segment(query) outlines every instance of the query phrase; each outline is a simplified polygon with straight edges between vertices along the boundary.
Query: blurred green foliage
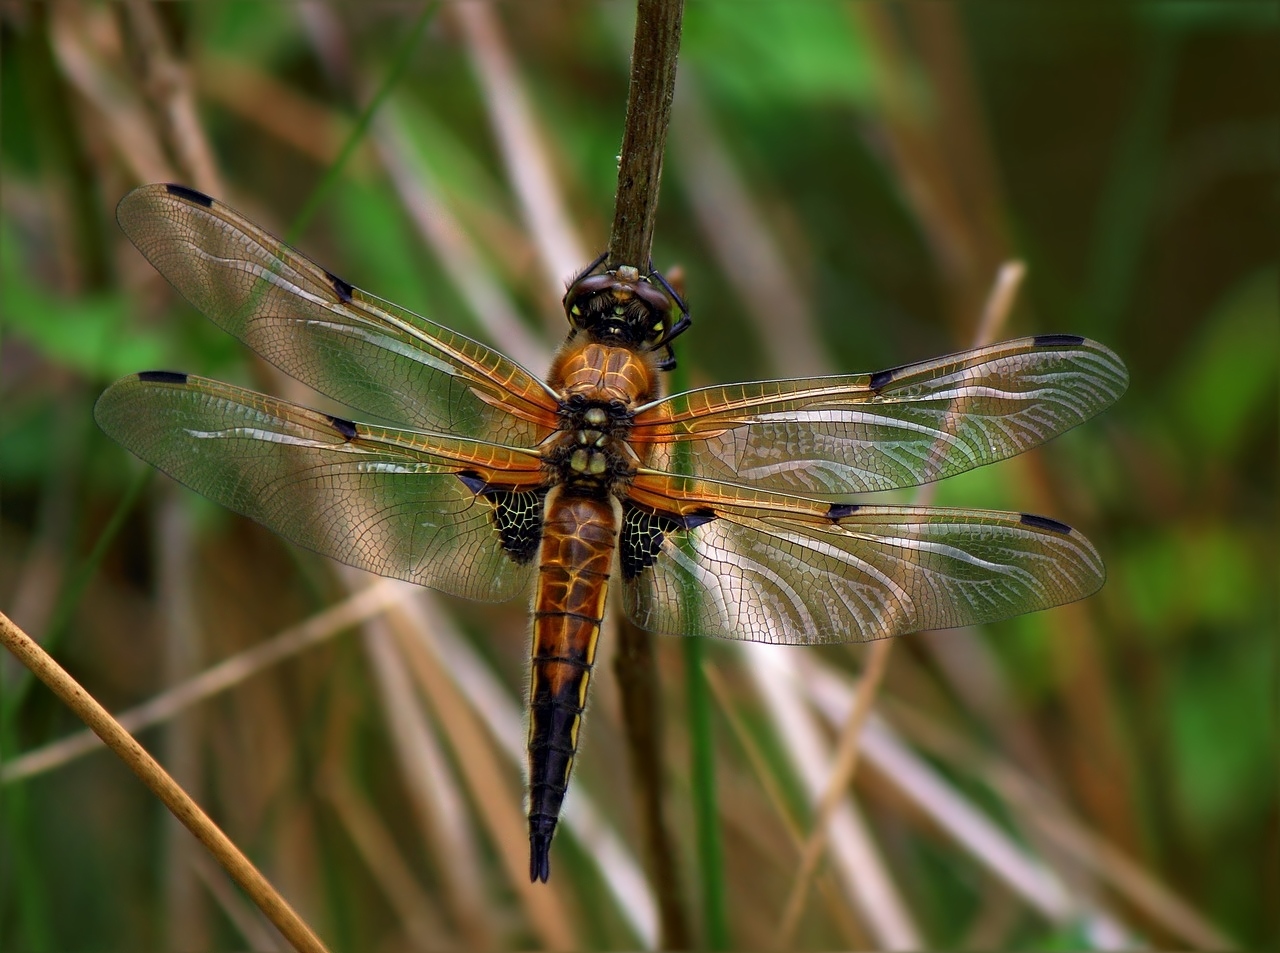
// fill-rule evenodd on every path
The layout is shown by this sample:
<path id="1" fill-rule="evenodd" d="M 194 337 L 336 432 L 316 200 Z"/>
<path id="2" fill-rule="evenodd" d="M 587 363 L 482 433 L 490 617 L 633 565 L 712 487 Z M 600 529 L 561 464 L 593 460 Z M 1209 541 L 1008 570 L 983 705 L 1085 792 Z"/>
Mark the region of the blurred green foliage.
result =
<path id="1" fill-rule="evenodd" d="M 0 237 L 0 304 L 8 329 L 55 363 L 94 379 L 113 379 L 140 367 L 158 367 L 164 364 L 165 339 L 132 336 L 127 333 L 132 318 L 130 302 L 117 291 L 66 298 L 32 280 L 31 263 L 25 260 L 25 250 L 12 233 Z"/>
<path id="2" fill-rule="evenodd" d="M 708 67 L 704 75 L 716 86 L 716 92 L 739 108 L 758 114 L 762 110 L 784 109 L 799 103 L 810 109 L 815 104 L 858 104 L 867 102 L 871 80 L 860 34 L 848 28 L 847 11 L 832 3 L 787 4 L 761 3 L 749 11 L 730 3 L 710 3 L 688 18 L 682 41 L 682 55 Z"/>

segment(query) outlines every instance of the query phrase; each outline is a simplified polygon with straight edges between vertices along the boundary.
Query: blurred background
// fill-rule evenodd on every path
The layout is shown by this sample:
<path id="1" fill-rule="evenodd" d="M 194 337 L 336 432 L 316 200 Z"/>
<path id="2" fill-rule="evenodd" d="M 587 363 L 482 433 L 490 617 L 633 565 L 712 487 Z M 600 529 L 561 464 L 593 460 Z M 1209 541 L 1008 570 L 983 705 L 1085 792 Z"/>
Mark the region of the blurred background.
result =
<path id="1" fill-rule="evenodd" d="M 479 605 L 370 583 L 151 473 L 93 426 L 92 403 L 110 380 L 140 369 L 181 369 L 310 400 L 179 299 L 121 235 L 112 214 L 121 195 L 145 181 L 180 181 L 219 197 L 353 283 L 493 345 L 538 370 L 563 334 L 563 282 L 607 244 L 634 12 L 627 3 L 447 4 L 286 4 L 8 3 L 0 14 L 0 605 L 110 709 L 124 712 L 179 687 L 199 698 L 151 710 L 139 735 L 336 950 L 628 948 L 678 945 L 770 948 L 867 647 L 705 646 L 724 861 L 709 877 L 697 869 L 683 640 L 655 640 L 665 732 L 661 773 L 678 878 L 656 883 L 647 872 L 607 635 L 549 886 L 529 887 L 522 787 L 528 607 Z M 851 790 L 832 822 L 829 850 L 792 943 L 797 948 L 1257 948 L 1277 942 L 1276 673 L 1277 266 L 1277 9 L 1262 2 L 1099 4 L 697 2 L 688 5 L 654 256 L 658 268 L 680 268 L 695 324 L 678 351 L 692 384 L 883 368 L 969 347 L 1000 264 L 1025 261 L 1026 281 L 997 337 L 1068 331 L 1100 339 L 1127 361 L 1133 384 L 1116 408 L 1037 452 L 941 484 L 935 502 L 1041 512 L 1081 528 L 1107 559 L 1109 584 L 1085 603 L 985 627 L 898 639 Z M 93 745 L 49 747 L 79 730 L 62 705 L 7 658 L 0 659 L 0 949 L 269 949 L 278 941 L 237 891 L 118 761 Z"/>

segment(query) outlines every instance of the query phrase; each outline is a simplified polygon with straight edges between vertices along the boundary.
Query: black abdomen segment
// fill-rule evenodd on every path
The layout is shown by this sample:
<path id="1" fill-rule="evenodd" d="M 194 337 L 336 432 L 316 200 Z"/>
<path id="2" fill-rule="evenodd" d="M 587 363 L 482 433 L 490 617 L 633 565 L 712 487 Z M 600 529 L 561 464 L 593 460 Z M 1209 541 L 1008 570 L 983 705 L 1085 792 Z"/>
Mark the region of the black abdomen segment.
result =
<path id="1" fill-rule="evenodd" d="M 539 656 L 535 647 L 531 680 L 529 758 L 530 773 L 529 788 L 530 880 L 546 882 L 549 876 L 549 852 L 572 770 L 601 620 L 582 620 L 592 633 L 584 650 L 556 656 Z M 545 617 L 554 626 L 559 619 Z"/>
<path id="2" fill-rule="evenodd" d="M 617 532 L 616 516 L 609 500 L 553 492 L 547 502 L 535 606 L 530 694 L 529 793 L 530 876 L 532 881 L 548 880 L 550 847 L 571 774 L 604 607 Z"/>

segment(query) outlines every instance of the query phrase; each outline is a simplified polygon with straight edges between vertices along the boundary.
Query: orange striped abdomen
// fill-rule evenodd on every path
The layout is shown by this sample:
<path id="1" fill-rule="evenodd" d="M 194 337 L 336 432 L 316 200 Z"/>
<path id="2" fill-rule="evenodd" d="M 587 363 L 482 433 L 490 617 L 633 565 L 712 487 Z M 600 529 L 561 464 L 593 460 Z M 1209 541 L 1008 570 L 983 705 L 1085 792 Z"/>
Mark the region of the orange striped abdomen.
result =
<path id="1" fill-rule="evenodd" d="M 531 879 L 546 881 L 549 875 L 549 849 L 573 765 L 590 674 L 601 625 L 618 528 L 614 508 L 609 500 L 558 491 L 547 497 L 539 578 L 535 599 L 530 698 L 529 766 L 530 774 L 529 826 L 531 853 Z"/>

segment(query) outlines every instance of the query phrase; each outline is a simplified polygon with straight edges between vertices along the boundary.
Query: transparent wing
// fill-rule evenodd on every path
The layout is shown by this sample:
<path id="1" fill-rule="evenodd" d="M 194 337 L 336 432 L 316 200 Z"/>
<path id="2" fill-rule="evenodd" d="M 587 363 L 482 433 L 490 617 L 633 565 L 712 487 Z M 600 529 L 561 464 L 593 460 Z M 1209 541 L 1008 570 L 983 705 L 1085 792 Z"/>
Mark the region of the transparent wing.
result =
<path id="1" fill-rule="evenodd" d="M 871 640 L 916 631 L 989 622 L 1082 599 L 1101 587 L 1105 573 L 1100 557 L 1086 538 L 1063 523 L 1032 515 L 979 510 L 834 504 L 775 495 L 648 471 L 637 477 L 624 504 L 620 542 L 626 612 L 640 627 L 659 632 L 791 644 L 809 644 Z"/>
<path id="2" fill-rule="evenodd" d="M 129 238 L 168 281 L 201 312 L 288 374 L 344 404 L 379 417 L 417 427 L 504 444 L 533 446 L 555 426 L 556 397 L 541 381 L 502 355 L 472 340 L 371 295 L 334 276 L 220 202 L 180 185 L 147 185 L 124 196 L 117 209 L 118 222 Z"/>
<path id="3" fill-rule="evenodd" d="M 466 439 L 358 424 L 216 381 L 166 372 L 152 372 L 123 378 L 105 391 L 96 404 L 95 417 L 102 430 L 129 450 L 199 493 L 258 522 L 296 544 L 357 567 L 478 600 L 501 601 L 529 590 L 535 571 L 528 554 L 514 551 L 502 526 L 508 499 L 541 501 L 540 461 L 532 454 Z"/>
<path id="4" fill-rule="evenodd" d="M 630 439 L 651 468 L 823 498 L 918 485 L 1013 456 L 1083 422 L 1116 401 L 1128 385 L 1127 369 L 1116 355 L 1098 343 L 1074 335 L 1043 335 L 1015 340 L 878 373 L 715 386 L 675 395 L 638 409 Z"/>

